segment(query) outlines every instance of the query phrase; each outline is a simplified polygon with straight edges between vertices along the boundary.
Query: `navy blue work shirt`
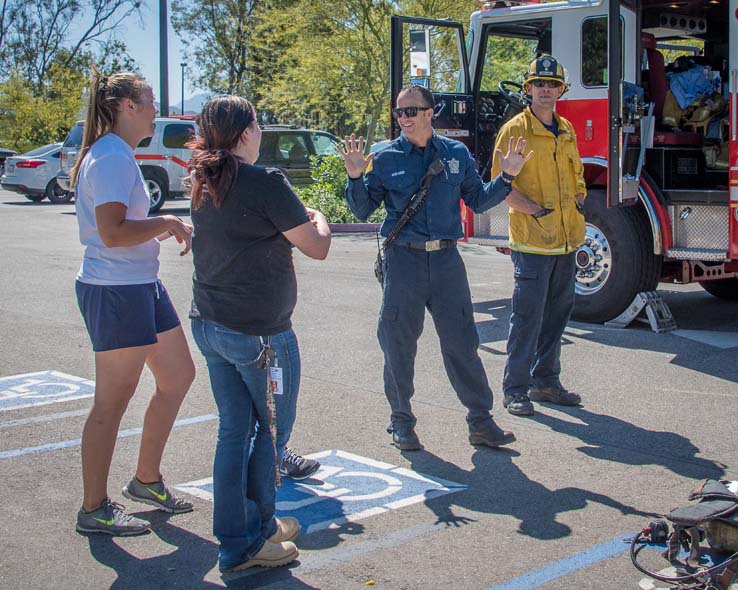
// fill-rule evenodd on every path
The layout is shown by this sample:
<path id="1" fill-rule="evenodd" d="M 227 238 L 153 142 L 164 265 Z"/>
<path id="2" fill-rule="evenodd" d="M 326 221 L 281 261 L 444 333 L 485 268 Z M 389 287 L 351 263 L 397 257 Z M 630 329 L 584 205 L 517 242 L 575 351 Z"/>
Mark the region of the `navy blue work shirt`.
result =
<path id="1" fill-rule="evenodd" d="M 481 213 L 502 202 L 510 192 L 511 188 L 500 176 L 485 185 L 478 173 L 475 162 L 466 146 L 458 141 L 439 136 L 434 132 L 431 140 L 424 149 L 411 144 L 403 134 L 375 155 L 371 169 L 361 178 L 348 180 L 345 193 L 348 204 L 354 215 L 361 220 L 366 220 L 383 202 L 387 213 L 380 230 L 381 235 L 386 237 L 402 216 L 411 198 L 419 189 L 421 180 L 431 162 L 438 156 L 443 160 L 444 170 L 433 179 L 425 202 L 400 233 L 399 239 L 406 241 L 425 241 L 441 239 L 458 239 L 463 237 L 459 199 L 463 200 L 474 212 Z"/>

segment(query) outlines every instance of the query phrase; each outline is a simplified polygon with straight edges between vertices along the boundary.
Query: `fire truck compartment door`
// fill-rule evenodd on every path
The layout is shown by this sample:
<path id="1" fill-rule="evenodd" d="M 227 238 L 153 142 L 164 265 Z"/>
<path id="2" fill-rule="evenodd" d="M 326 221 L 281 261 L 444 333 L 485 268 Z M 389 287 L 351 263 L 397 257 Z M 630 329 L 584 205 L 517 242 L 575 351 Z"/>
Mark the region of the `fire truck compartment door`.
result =
<path id="1" fill-rule="evenodd" d="M 730 211 L 729 230 L 729 256 L 734 259 L 738 258 L 738 0 L 729 0 L 729 53 L 728 74 L 729 104 L 729 200 Z"/>
<path id="2" fill-rule="evenodd" d="M 622 107 L 623 75 L 621 23 L 620 14 L 620 0 L 608 0 L 608 117 L 608 173 L 607 206 L 617 206 L 623 201 L 623 168 L 621 160 L 623 136 Z"/>
<path id="3" fill-rule="evenodd" d="M 435 102 L 434 127 L 439 135 L 444 135 L 462 141 L 474 154 L 474 107 L 463 27 L 457 22 L 402 16 L 391 16 L 390 66 L 391 88 L 391 106 L 395 105 L 397 97 L 402 87 L 408 84 L 416 84 L 424 86 L 432 92 Z M 398 137 L 400 132 L 397 122 L 393 120 L 390 133 L 392 138 Z"/>

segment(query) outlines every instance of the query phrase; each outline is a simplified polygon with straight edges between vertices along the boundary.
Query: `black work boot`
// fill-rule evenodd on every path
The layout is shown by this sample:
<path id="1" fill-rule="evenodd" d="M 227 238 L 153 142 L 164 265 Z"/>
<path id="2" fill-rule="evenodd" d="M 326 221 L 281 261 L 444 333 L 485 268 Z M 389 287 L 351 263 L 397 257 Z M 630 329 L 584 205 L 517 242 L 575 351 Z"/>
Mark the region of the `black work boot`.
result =
<path id="1" fill-rule="evenodd" d="M 392 444 L 402 451 L 409 451 L 422 450 L 423 446 L 420 441 L 412 426 L 401 426 L 396 428 L 392 432 Z"/>
<path id="2" fill-rule="evenodd" d="M 529 416 L 534 414 L 534 408 L 529 397 L 525 394 L 521 393 L 516 393 L 518 394 L 505 395 L 503 399 L 503 406 L 507 409 L 510 414 L 514 415 Z"/>
<path id="3" fill-rule="evenodd" d="M 508 431 L 503 430 L 493 422 L 490 422 L 469 433 L 469 443 L 476 446 L 479 445 L 493 447 L 503 446 L 514 442 L 516 439 L 513 433 Z"/>
<path id="4" fill-rule="evenodd" d="M 581 404 L 581 396 L 573 392 L 571 392 L 560 386 L 534 386 L 530 388 L 528 395 L 529 399 L 538 402 L 548 402 L 554 404 L 566 406 L 576 406 Z"/>

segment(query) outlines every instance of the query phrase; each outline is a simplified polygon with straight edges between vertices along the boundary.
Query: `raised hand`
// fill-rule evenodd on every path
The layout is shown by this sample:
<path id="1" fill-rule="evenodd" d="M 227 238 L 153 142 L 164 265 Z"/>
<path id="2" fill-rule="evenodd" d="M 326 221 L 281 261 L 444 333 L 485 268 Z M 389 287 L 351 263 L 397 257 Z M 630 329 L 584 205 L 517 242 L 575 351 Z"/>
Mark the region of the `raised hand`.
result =
<path id="1" fill-rule="evenodd" d="M 339 152 L 344 161 L 349 178 L 359 178 L 370 164 L 376 153 L 370 153 L 364 157 L 364 149 L 365 143 L 362 135 L 357 140 L 354 133 L 350 136 L 345 136 L 343 145 L 339 145 Z"/>
<path id="2" fill-rule="evenodd" d="M 495 156 L 501 164 L 502 171 L 512 176 L 516 176 L 521 170 L 526 162 L 533 156 L 534 152 L 530 151 L 527 155 L 523 156 L 526 145 L 526 141 L 522 136 L 515 139 L 514 137 L 510 137 L 509 145 L 507 154 L 503 156 L 502 149 L 496 148 Z"/>

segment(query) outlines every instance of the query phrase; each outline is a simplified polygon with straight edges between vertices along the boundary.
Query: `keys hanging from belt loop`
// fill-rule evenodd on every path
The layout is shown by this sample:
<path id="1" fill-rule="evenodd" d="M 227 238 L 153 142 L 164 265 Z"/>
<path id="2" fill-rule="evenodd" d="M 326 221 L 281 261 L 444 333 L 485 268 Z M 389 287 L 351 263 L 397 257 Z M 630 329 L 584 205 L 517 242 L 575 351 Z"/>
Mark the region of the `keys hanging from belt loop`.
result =
<path id="1" fill-rule="evenodd" d="M 271 370 L 272 360 L 276 365 L 277 361 L 277 354 L 271 347 L 271 336 L 265 338 L 260 338 L 262 348 L 259 356 L 257 360 L 260 368 L 265 369 L 266 377 L 266 401 L 270 433 L 273 447 L 274 455 L 275 478 L 277 487 L 282 487 L 281 474 L 279 468 L 279 458 L 277 446 L 277 422 L 276 407 Z"/>

